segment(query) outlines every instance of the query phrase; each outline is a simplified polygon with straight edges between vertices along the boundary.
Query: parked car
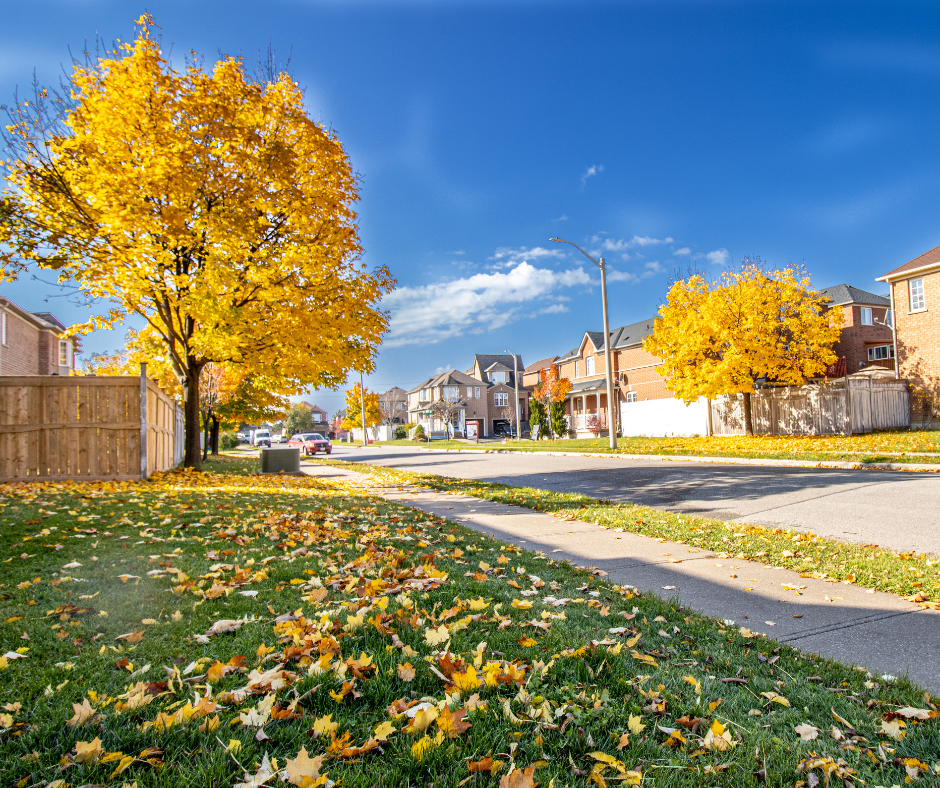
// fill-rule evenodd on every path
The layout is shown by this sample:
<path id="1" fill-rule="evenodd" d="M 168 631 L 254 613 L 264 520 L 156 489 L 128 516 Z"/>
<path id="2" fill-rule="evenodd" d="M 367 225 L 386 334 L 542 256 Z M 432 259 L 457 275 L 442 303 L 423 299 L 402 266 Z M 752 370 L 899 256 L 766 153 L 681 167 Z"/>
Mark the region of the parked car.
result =
<path id="1" fill-rule="evenodd" d="M 285 444 L 289 443 L 290 437 L 286 433 L 282 433 L 281 435 L 277 437 L 276 441 L 281 444 Z"/>
<path id="2" fill-rule="evenodd" d="M 503 423 L 499 423 L 494 427 L 493 435 L 497 437 L 515 437 L 515 432 L 510 425 Z"/>
<path id="3" fill-rule="evenodd" d="M 261 446 L 270 447 L 271 445 L 271 438 L 269 430 L 258 430 L 254 432 L 252 444 L 259 447 Z"/>
<path id="4" fill-rule="evenodd" d="M 331 442 L 320 434 L 316 433 L 306 433 L 293 435 L 288 442 L 288 446 L 299 448 L 304 456 L 309 456 L 316 455 L 319 451 L 327 454 L 331 454 L 332 448 Z"/>
<path id="5" fill-rule="evenodd" d="M 236 437 L 239 443 L 249 443 L 249 433 L 245 432 L 238 432 Z"/>

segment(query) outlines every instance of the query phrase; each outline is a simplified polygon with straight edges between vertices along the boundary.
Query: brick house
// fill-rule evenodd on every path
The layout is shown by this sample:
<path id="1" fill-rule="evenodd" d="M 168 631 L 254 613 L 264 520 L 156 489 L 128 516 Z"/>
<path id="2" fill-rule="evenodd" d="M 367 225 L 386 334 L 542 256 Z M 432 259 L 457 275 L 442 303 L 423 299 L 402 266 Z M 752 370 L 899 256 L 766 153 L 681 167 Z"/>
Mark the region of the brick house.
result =
<path id="1" fill-rule="evenodd" d="M 405 424 L 408 419 L 408 400 L 406 391 L 396 386 L 379 395 L 379 403 L 381 411 L 390 415 L 390 422 L 394 425 L 398 425 Z"/>
<path id="2" fill-rule="evenodd" d="M 908 380 L 912 389 L 911 406 L 911 426 L 915 429 L 931 425 L 940 395 L 940 245 L 894 269 L 877 280 L 889 283 L 894 326 L 894 347 L 900 377 Z"/>
<path id="3" fill-rule="evenodd" d="M 487 387 L 484 381 L 454 369 L 432 377 L 407 392 L 407 403 L 408 421 L 421 426 L 426 434 L 444 434 L 447 430 L 447 425 L 432 412 L 431 405 L 440 400 L 449 400 L 454 403 L 459 412 L 454 430 L 458 433 L 464 432 L 468 420 L 482 423 L 484 430 L 488 420 L 489 412 L 486 391 Z"/>
<path id="4" fill-rule="evenodd" d="M 567 397 L 569 426 L 580 437 L 591 435 L 588 424 L 596 416 L 606 432 L 608 417 L 608 409 L 606 389 L 606 369 L 603 332 L 586 331 L 579 346 L 558 358 L 559 376 L 568 378 L 573 385 Z M 661 360 L 642 349 L 643 340 L 654 331 L 654 317 L 611 330 L 611 350 L 613 365 L 616 406 L 620 404 L 655 399 L 672 399 L 672 394 L 657 371 Z"/>
<path id="5" fill-rule="evenodd" d="M 880 296 L 846 284 L 842 284 L 822 289 L 820 293 L 828 299 L 830 309 L 841 309 L 843 316 L 843 326 L 840 338 L 833 349 L 839 357 L 846 359 L 846 371 L 851 374 L 866 366 L 878 366 L 893 370 L 895 366 L 892 322 L 891 299 L 887 296 Z"/>
<path id="6" fill-rule="evenodd" d="M 30 312 L 20 307 L 5 297 L 0 296 L 0 376 L 39 375 L 68 375 L 75 369 L 76 357 L 80 352 L 80 345 L 76 339 L 63 337 L 66 327 L 49 312 Z"/>
<path id="7" fill-rule="evenodd" d="M 529 419 L 528 404 L 532 387 L 525 384 L 524 365 L 521 356 L 510 354 L 475 354 L 472 366 L 466 373 L 483 381 L 488 387 L 503 385 L 515 391 L 515 374 L 519 373 L 519 417 L 525 428 Z M 502 410 L 498 415 L 494 410 L 490 414 L 490 421 L 485 434 L 490 435 L 495 427 L 493 421 L 502 422 L 515 421 L 515 412 L 508 418 L 509 411 Z M 510 396 L 510 403 L 506 405 L 494 405 L 491 407 L 503 409 L 512 405 L 513 396 Z"/>
<path id="8" fill-rule="evenodd" d="M 557 362 L 558 356 L 552 356 L 535 362 L 524 369 L 521 376 L 521 383 L 527 390 L 531 392 L 535 385 L 539 383 L 541 370 L 549 368 L 552 364 Z"/>

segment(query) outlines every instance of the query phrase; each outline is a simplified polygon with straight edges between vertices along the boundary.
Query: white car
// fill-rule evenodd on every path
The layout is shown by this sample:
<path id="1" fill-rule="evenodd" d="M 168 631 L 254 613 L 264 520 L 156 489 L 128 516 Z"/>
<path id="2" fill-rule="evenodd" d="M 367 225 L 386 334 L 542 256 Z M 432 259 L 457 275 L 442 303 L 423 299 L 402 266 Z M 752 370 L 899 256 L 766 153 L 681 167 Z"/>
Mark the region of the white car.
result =
<path id="1" fill-rule="evenodd" d="M 271 438 L 269 430 L 258 430 L 253 433 L 252 444 L 255 446 L 262 446 L 271 447 Z"/>

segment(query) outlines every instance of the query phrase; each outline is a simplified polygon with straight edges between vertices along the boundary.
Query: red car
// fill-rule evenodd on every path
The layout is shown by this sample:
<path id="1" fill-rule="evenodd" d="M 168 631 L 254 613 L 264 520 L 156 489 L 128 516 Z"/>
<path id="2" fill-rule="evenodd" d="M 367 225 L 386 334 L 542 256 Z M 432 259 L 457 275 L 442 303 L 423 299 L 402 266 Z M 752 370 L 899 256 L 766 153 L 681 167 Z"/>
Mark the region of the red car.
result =
<path id="1" fill-rule="evenodd" d="M 305 433 L 293 435 L 288 442 L 288 447 L 298 447 L 305 456 L 316 455 L 319 451 L 329 455 L 332 450 L 332 444 L 328 439 L 317 433 Z"/>

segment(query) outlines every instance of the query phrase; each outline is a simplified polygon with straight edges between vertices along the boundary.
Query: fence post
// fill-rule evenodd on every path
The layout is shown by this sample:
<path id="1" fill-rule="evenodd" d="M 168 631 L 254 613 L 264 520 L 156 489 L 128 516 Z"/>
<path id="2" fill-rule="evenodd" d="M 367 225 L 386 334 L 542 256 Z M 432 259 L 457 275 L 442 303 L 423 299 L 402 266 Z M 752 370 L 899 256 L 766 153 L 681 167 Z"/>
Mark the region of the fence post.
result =
<path id="1" fill-rule="evenodd" d="M 143 361 L 140 365 L 140 479 L 146 479 L 148 475 L 148 424 L 147 401 L 148 394 L 147 389 L 147 364 Z"/>
<path id="2" fill-rule="evenodd" d="M 709 437 L 714 435 L 713 425 L 712 406 L 712 401 L 708 398 L 706 399 L 707 413 L 707 433 Z"/>
<path id="3" fill-rule="evenodd" d="M 853 424 L 852 403 L 850 381 L 848 374 L 845 377 L 845 387 L 846 410 L 846 434 L 850 436 L 853 434 Z"/>
<path id="4" fill-rule="evenodd" d="M 870 431 L 875 431 L 875 415 L 873 393 L 873 380 L 870 375 L 868 378 L 868 383 L 870 407 L 870 423 L 869 427 Z"/>

